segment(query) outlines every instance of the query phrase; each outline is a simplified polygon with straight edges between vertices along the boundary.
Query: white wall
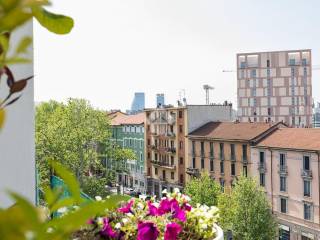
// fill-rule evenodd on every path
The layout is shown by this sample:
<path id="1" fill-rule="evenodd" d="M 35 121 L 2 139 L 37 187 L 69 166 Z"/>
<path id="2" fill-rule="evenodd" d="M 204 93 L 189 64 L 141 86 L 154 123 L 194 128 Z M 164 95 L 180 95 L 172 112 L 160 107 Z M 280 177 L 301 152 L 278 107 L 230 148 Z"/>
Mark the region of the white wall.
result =
<path id="1" fill-rule="evenodd" d="M 12 203 L 5 191 L 9 189 L 23 195 L 34 202 L 35 200 L 35 156 L 34 133 L 34 98 L 33 85 L 34 81 L 33 79 L 28 82 L 28 86 L 24 89 L 22 97 L 14 104 L 6 108 L 6 120 L 4 126 L 0 131 L 0 207 L 6 207 L 11 205 Z M 16 80 L 33 75 L 33 64 L 29 64 L 17 65 L 10 67 L 14 74 Z M 16 45 L 21 36 L 29 35 L 32 36 L 33 32 L 33 27 L 31 22 L 21 28 L 16 32 L 12 34 L 11 38 L 13 46 Z M 6 86 L 6 83 L 3 78 L 0 84 L 0 99 L 6 96 L 8 90 Z M 30 49 L 29 57 L 33 58 L 33 50 Z"/>
<path id="2" fill-rule="evenodd" d="M 234 120 L 233 118 L 234 112 L 233 114 L 232 106 L 210 105 L 187 105 L 187 107 L 188 133 L 189 133 L 207 123 L 213 121 L 230 121 Z"/>

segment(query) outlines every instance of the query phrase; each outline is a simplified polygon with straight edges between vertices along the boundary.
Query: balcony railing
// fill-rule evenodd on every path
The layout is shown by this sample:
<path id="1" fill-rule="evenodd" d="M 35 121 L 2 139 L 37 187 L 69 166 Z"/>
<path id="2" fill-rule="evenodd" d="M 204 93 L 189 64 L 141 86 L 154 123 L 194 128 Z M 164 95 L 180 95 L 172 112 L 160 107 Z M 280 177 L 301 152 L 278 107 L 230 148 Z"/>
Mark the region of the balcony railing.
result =
<path id="1" fill-rule="evenodd" d="M 304 178 L 312 178 L 312 170 L 309 170 L 301 169 L 301 176 Z"/>
<path id="2" fill-rule="evenodd" d="M 172 165 L 168 163 L 162 161 L 152 160 L 151 159 L 151 163 L 154 165 L 165 168 L 172 170 L 175 170 L 176 168 L 176 166 L 174 165 Z"/>
<path id="3" fill-rule="evenodd" d="M 166 151 L 170 153 L 176 153 L 176 148 L 174 147 L 168 147 L 167 149 L 166 147 Z"/>
<path id="4" fill-rule="evenodd" d="M 288 174 L 288 170 L 287 165 L 279 165 L 279 174 L 287 175 Z"/>
<path id="5" fill-rule="evenodd" d="M 173 132 L 168 132 L 164 135 L 167 137 L 174 137 L 177 135 Z"/>
<path id="6" fill-rule="evenodd" d="M 242 156 L 242 162 L 245 164 L 249 163 L 248 162 L 248 160 L 246 156 Z"/>
<path id="7" fill-rule="evenodd" d="M 189 167 L 188 169 L 187 167 L 186 173 L 193 176 L 197 177 L 200 176 L 200 172 L 198 168 Z"/>

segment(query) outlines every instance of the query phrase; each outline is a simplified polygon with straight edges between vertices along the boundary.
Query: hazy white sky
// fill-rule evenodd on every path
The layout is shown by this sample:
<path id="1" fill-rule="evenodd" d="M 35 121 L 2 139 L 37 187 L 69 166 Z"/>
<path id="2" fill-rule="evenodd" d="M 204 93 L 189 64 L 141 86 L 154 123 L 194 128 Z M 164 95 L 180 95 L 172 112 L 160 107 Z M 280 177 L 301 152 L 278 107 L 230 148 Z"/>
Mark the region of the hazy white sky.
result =
<path id="1" fill-rule="evenodd" d="M 222 73 L 223 69 L 236 70 L 236 53 L 243 52 L 311 48 L 313 52 L 313 65 L 320 65 L 319 56 L 320 46 L 319 13 L 320 1 L 316 0 L 303 1 L 299 0 L 151 0 L 53 0 L 54 6 L 52 10 L 70 15 L 75 19 L 75 27 L 70 35 L 57 36 L 47 32 L 35 23 L 35 101 L 43 101 L 51 99 L 64 100 L 69 97 L 87 98 L 95 106 L 105 109 L 120 109 L 124 110 L 129 108 L 135 91 L 142 91 L 146 93 L 146 107 L 155 106 L 155 93 L 165 93 L 166 103 L 176 103 L 181 89 L 185 89 L 188 103 L 197 104 L 205 104 L 205 95 L 202 85 L 207 83 L 216 87 L 212 93 L 211 102 L 220 102 L 227 100 L 236 103 L 236 73 Z M 320 70 L 313 72 L 313 95 L 316 100 L 320 100 L 319 83 Z"/>

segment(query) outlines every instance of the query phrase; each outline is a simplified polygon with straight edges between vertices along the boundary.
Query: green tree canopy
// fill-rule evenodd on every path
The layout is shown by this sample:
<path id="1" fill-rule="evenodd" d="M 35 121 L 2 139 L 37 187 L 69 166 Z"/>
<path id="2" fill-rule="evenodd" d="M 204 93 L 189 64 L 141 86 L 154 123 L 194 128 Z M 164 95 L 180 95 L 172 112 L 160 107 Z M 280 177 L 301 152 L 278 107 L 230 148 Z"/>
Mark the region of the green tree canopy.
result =
<path id="1" fill-rule="evenodd" d="M 207 173 L 202 173 L 202 175 L 198 178 L 194 178 L 186 184 L 185 191 L 186 194 L 191 197 L 192 201 L 191 203 L 195 205 L 196 203 L 204 204 L 208 206 L 216 206 L 217 204 L 217 199 L 220 192 L 221 192 L 220 187 Z"/>
<path id="2" fill-rule="evenodd" d="M 232 194 L 221 194 L 219 198 L 218 208 L 220 209 L 220 223 L 223 229 L 232 231 L 234 239 L 249 240 L 269 240 L 275 239 L 277 226 L 275 219 L 271 211 L 269 203 L 263 190 L 256 182 L 256 181 L 250 178 L 241 177 L 237 182 L 231 193 Z"/>
<path id="3" fill-rule="evenodd" d="M 103 166 L 103 159 L 108 155 L 115 156 L 115 159 L 121 160 L 135 156 L 132 152 L 115 148 L 109 140 L 111 136 L 110 128 L 110 124 L 105 112 L 93 108 L 88 101 L 81 99 L 69 99 L 66 104 L 53 101 L 40 104 L 36 109 L 36 155 L 38 170 L 40 174 L 42 186 L 48 184 L 49 180 L 49 171 L 48 160 L 54 160 L 59 162 L 68 167 L 77 177 L 80 182 L 82 188 L 88 189 L 84 184 L 88 183 L 91 187 L 94 182 L 99 183 L 103 183 L 107 181 L 101 179 L 106 177 L 106 173 L 107 169 Z M 97 181 L 88 178 L 96 178 L 101 180 Z M 99 185 L 96 189 L 100 189 Z"/>

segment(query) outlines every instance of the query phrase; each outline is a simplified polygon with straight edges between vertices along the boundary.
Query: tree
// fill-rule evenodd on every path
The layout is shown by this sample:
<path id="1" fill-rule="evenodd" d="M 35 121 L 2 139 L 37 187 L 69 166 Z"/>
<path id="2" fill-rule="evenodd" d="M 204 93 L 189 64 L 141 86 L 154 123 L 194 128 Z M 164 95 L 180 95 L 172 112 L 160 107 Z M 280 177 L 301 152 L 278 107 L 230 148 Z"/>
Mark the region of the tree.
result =
<path id="1" fill-rule="evenodd" d="M 186 184 L 185 191 L 186 194 L 192 198 L 192 202 L 190 202 L 194 205 L 198 203 L 207 205 L 208 206 L 216 206 L 217 204 L 217 200 L 218 196 L 221 191 L 220 186 L 212 179 L 210 177 L 207 173 L 203 173 L 199 178 L 194 178 Z"/>
<path id="2" fill-rule="evenodd" d="M 223 194 L 219 197 L 218 206 L 220 210 L 220 217 L 221 215 L 220 223 L 224 230 L 231 230 L 233 233 L 234 239 L 249 240 L 267 240 L 275 239 L 277 226 L 275 219 L 271 211 L 269 203 L 263 190 L 256 182 L 256 181 L 250 178 L 241 177 L 238 181 L 230 194 Z"/>
<path id="3" fill-rule="evenodd" d="M 49 171 L 48 160 L 52 159 L 57 161 L 68 167 L 77 177 L 83 189 L 87 189 L 94 183 L 100 184 L 106 182 L 107 170 L 103 165 L 103 161 L 107 155 L 115 155 L 124 158 L 128 156 L 127 150 L 122 152 L 121 150 L 114 151 L 111 143 L 109 140 L 111 136 L 109 120 L 104 112 L 93 108 L 88 101 L 81 99 L 69 99 L 66 104 L 51 101 L 47 103 L 43 103 L 38 106 L 36 110 L 36 156 L 38 169 L 40 176 L 40 181 L 42 186 L 48 184 L 49 180 Z M 100 193 L 96 191 L 91 194 L 97 194 Z M 106 195 L 103 191 L 99 195 Z M 96 190 L 101 189 L 97 185 Z"/>

